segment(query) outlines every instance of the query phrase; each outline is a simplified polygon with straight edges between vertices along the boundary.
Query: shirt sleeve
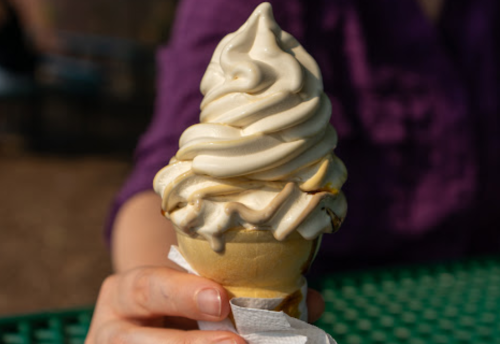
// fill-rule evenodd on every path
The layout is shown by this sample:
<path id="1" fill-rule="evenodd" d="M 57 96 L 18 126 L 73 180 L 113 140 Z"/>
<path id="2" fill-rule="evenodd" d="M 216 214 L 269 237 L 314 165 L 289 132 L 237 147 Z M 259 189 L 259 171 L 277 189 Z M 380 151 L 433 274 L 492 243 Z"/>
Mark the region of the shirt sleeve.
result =
<path id="1" fill-rule="evenodd" d="M 109 244 L 112 228 L 118 211 L 125 202 L 138 193 L 152 189 L 153 178 L 157 172 L 169 162 L 178 149 L 178 139 L 185 129 L 199 121 L 199 108 L 202 98 L 199 88 L 200 82 L 218 42 L 227 34 L 236 30 L 242 25 L 261 1 L 257 0 L 238 1 L 228 0 L 214 0 L 201 3 L 195 0 L 185 0 L 179 4 L 169 44 L 160 48 L 157 54 L 157 92 L 154 115 L 147 130 L 140 139 L 135 152 L 133 169 L 121 190 L 113 201 L 106 225 L 105 235 Z M 281 9 L 277 19 L 284 29 L 292 33 L 299 34 L 301 21 L 296 18 L 300 13 L 300 0 L 286 1 L 279 0 L 272 3 Z"/>

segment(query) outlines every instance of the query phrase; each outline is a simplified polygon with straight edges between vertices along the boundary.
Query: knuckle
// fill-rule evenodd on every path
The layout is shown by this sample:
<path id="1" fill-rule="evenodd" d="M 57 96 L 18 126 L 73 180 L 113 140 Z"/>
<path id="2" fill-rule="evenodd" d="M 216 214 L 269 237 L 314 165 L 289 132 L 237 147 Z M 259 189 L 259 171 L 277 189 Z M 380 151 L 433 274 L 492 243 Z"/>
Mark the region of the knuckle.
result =
<path id="1" fill-rule="evenodd" d="M 141 269 L 137 270 L 133 276 L 132 283 L 132 296 L 135 302 L 140 306 L 146 308 L 150 303 L 153 286 L 152 272 L 151 269 Z"/>

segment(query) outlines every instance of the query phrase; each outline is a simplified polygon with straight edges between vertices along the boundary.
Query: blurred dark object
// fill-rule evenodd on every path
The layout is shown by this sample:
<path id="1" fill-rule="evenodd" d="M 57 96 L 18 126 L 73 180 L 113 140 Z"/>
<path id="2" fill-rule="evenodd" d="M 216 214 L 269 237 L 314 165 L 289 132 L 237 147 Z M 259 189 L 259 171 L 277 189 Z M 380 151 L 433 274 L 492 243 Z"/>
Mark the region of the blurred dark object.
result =
<path id="1" fill-rule="evenodd" d="M 59 35 L 68 55 L 55 55 L 45 56 L 37 76 L 43 97 L 40 132 L 35 149 L 54 150 L 68 149 L 79 152 L 127 152 L 132 150 L 135 145 L 137 137 L 145 128 L 153 111 L 154 93 L 154 49 L 143 46 L 128 40 L 68 33 Z"/>
<path id="2" fill-rule="evenodd" d="M 8 78 L 12 79 L 28 77 L 32 77 L 36 67 L 37 54 L 30 44 L 19 16 L 14 7 L 6 0 L 0 0 L 0 74 L 0 92 Z"/>
<path id="3" fill-rule="evenodd" d="M 34 113 L 35 109 L 31 101 L 35 93 L 34 73 L 36 69 L 37 61 L 37 54 L 28 41 L 23 24 L 15 8 L 7 0 L 0 0 L 0 147 L 5 151 L 5 146 L 12 148 L 19 149 L 22 145 L 23 140 L 15 133 L 19 127 L 26 131 L 24 120 L 17 114 L 24 113 Z"/>
<path id="4" fill-rule="evenodd" d="M 125 38 L 144 45 L 154 46 L 167 40 L 178 0 L 145 0 L 141 1 L 131 0 L 111 0 L 107 1 L 95 0 L 80 1 L 54 0 L 38 0 L 46 3 L 47 15 L 51 17 L 58 31 L 85 33 L 89 35 Z"/>
<path id="5" fill-rule="evenodd" d="M 38 49 L 39 53 L 35 58 L 35 65 L 29 77 L 13 77 L 0 71 L 0 151 L 21 151 L 28 147 L 36 151 L 56 153 L 97 153 L 129 155 L 135 146 L 138 136 L 144 131 L 153 111 L 155 88 L 155 63 L 154 56 L 157 44 L 166 41 L 177 1 L 150 0 L 139 4 L 129 1 L 120 2 L 119 12 L 115 2 L 105 3 L 94 1 L 71 5 L 57 0 L 43 0 L 40 8 L 52 23 L 46 26 L 53 27 L 55 49 Z M 22 32 L 21 22 L 17 19 L 17 25 Z"/>
<path id="6" fill-rule="evenodd" d="M 35 79 L 22 85 L 12 83 L 0 93 L 0 115 L 4 121 L 11 124 L 2 134 L 16 133 L 27 138 L 32 149 L 60 153 L 77 153 L 128 152 L 134 147 L 137 137 L 144 129 L 149 120 L 154 100 L 154 49 L 142 46 L 128 40 L 84 35 L 73 33 L 61 33 L 59 38 L 65 48 L 65 54 L 42 55 Z"/>

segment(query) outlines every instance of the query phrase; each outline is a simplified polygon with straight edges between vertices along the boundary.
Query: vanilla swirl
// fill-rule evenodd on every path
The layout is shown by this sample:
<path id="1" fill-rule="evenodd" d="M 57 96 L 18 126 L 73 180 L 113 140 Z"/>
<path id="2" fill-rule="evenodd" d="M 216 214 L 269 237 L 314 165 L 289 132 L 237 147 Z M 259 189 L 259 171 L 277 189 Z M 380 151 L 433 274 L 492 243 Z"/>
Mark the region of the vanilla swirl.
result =
<path id="1" fill-rule="evenodd" d="M 163 209 L 179 230 L 204 236 L 216 251 L 223 248 L 222 234 L 230 228 L 247 228 L 259 230 L 271 230 L 278 240 L 283 240 L 292 230 L 298 230 L 306 239 L 312 239 L 339 226 L 346 213 L 346 202 L 340 189 L 346 178 L 347 173 L 343 164 L 332 152 L 337 143 L 337 134 L 330 124 L 331 104 L 323 89 L 321 74 L 316 62 L 291 35 L 283 31 L 275 22 L 270 4 L 262 3 L 239 30 L 226 36 L 217 47 L 201 83 L 201 92 L 205 95 L 201 105 L 200 123 L 187 128 L 180 138 L 180 149 L 167 167 L 158 173 L 154 182 L 155 191 L 163 197 Z"/>

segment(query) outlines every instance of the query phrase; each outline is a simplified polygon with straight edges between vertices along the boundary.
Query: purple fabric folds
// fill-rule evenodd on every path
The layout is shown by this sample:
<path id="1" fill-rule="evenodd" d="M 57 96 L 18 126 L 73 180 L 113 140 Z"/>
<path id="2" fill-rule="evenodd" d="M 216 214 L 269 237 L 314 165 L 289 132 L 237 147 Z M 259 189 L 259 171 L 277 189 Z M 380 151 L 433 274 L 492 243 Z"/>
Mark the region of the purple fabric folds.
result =
<path id="1" fill-rule="evenodd" d="M 430 23 L 414 0 L 330 1 L 271 0 L 277 22 L 300 41 L 321 67 L 326 91 L 333 104 L 332 123 L 339 133 L 339 145 L 336 151 L 348 167 L 349 177 L 345 190 L 349 205 L 349 213 L 343 227 L 337 234 L 324 236 L 321 259 L 329 269 L 386 262 L 452 258 L 475 252 L 498 251 L 500 247 L 499 215 L 500 199 L 500 40 L 500 3 L 494 0 L 456 0 L 446 2 L 440 21 L 436 24 Z M 113 206 L 107 233 L 109 237 L 113 219 L 120 206 L 138 191 L 150 190 L 154 175 L 176 153 L 178 139 L 183 130 L 198 121 L 200 99 L 199 84 L 215 46 L 224 35 L 237 29 L 246 19 L 260 1 L 213 0 L 202 6 L 195 0 L 184 0 L 180 5 L 171 41 L 158 52 L 158 91 L 155 114 L 150 126 L 137 147 L 135 168 Z"/>

